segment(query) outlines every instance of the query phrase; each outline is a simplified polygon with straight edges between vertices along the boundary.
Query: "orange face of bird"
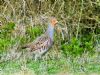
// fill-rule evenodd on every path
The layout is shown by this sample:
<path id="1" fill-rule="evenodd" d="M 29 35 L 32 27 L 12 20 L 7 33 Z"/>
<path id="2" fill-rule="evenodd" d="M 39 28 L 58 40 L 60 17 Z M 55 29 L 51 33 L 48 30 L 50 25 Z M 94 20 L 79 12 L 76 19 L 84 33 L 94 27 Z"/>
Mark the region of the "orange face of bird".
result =
<path id="1" fill-rule="evenodd" d="M 51 23 L 53 27 L 55 26 L 58 22 L 56 18 L 51 18 Z"/>

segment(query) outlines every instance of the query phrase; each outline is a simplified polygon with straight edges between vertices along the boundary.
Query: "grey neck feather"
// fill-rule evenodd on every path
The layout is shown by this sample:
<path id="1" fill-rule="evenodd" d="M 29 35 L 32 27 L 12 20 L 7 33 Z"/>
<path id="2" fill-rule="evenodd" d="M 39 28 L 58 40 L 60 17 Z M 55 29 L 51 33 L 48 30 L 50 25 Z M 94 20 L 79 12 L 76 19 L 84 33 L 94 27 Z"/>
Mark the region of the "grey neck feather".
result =
<path id="1" fill-rule="evenodd" d="M 53 26 L 49 24 L 48 26 L 47 33 L 52 40 L 53 40 L 54 32 L 54 27 L 51 27 Z"/>

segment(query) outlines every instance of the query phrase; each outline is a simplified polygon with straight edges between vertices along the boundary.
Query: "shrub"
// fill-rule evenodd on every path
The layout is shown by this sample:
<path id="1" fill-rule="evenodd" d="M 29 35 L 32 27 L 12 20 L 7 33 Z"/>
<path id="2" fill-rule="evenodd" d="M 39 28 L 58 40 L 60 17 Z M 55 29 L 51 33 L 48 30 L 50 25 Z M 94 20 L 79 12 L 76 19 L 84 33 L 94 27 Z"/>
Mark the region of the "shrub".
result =
<path id="1" fill-rule="evenodd" d="M 62 45 L 61 48 L 64 54 L 67 56 L 71 55 L 72 56 L 76 57 L 77 56 L 81 56 L 82 54 L 82 53 L 86 52 L 90 52 L 91 54 L 95 51 L 92 49 L 94 49 L 93 45 L 93 41 L 91 40 L 92 39 L 88 40 L 88 37 L 83 37 L 76 39 L 74 36 L 69 43 L 65 44 Z M 90 36 L 90 35 L 89 34 L 89 36 Z"/>

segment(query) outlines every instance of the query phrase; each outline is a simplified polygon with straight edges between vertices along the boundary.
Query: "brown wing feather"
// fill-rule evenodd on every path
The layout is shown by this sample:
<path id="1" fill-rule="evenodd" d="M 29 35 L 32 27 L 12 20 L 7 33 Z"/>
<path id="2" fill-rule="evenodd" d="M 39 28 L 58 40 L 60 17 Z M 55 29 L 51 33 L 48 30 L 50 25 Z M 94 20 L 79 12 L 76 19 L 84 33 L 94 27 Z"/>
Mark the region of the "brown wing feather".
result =
<path id="1" fill-rule="evenodd" d="M 47 35 L 44 34 L 42 35 L 36 39 L 36 40 L 31 43 L 28 44 L 23 47 L 24 48 L 30 48 L 31 51 L 34 51 L 40 49 L 41 47 L 45 47 L 43 46 L 46 45 L 49 40 L 50 42 L 50 37 Z M 46 42 L 47 43 L 45 43 L 45 42 Z"/>

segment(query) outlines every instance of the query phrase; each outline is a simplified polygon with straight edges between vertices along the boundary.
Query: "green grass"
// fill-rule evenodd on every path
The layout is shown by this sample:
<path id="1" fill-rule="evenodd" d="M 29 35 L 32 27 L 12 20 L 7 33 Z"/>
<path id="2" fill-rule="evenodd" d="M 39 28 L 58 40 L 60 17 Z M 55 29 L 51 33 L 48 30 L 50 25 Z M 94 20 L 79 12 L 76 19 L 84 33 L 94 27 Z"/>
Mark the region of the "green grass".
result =
<path id="1" fill-rule="evenodd" d="M 36 75 L 47 74 L 51 75 L 54 74 L 61 72 L 65 72 L 64 71 L 67 73 L 68 72 L 72 74 L 77 74 L 81 73 L 79 74 L 83 73 L 85 74 L 96 73 L 100 73 L 99 70 L 100 72 L 100 63 L 97 59 L 98 57 L 96 56 L 92 56 L 94 57 L 90 57 L 84 58 L 86 57 L 82 58 L 82 57 L 74 59 L 75 60 L 67 59 L 69 58 L 65 59 L 66 58 L 61 59 L 59 58 L 60 59 L 56 59 L 50 60 L 51 59 L 47 60 L 39 60 L 41 61 L 28 60 L 24 59 L 26 60 L 23 60 L 19 61 L 21 60 L 12 61 L 4 62 L 0 64 L 1 73 L 3 71 L 4 73 L 8 73 L 7 75 L 20 72 L 20 71 L 27 70 L 27 69 L 35 72 Z"/>
<path id="2" fill-rule="evenodd" d="M 30 70 L 36 71 L 35 72 L 35 73 L 40 75 L 44 73 L 50 74 L 54 74 L 60 71 L 61 71 L 65 70 L 65 66 L 66 66 L 64 62 L 66 61 L 59 59 L 58 60 L 54 61 L 56 60 L 51 60 L 45 61 L 47 60 L 43 61 L 44 60 L 38 61 L 31 60 L 27 61 L 28 60 L 22 61 L 24 60 L 18 61 L 20 60 L 14 61 L 10 61 L 1 63 L 0 66 L 1 71 L 5 72 L 3 73 L 9 73 L 7 74 L 11 73 L 15 73 L 20 71 L 20 70 L 28 68 Z"/>

